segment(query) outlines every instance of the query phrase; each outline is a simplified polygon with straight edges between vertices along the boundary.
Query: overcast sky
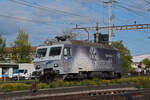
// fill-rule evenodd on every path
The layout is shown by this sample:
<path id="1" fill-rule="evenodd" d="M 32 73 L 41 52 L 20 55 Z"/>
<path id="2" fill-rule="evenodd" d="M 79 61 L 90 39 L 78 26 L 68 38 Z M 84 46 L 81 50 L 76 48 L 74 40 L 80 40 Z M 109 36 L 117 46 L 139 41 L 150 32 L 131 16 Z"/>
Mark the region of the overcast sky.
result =
<path id="1" fill-rule="evenodd" d="M 3 38 L 4 36 L 7 40 L 7 46 L 9 46 L 9 43 L 14 41 L 17 35 L 18 28 L 22 28 L 23 30 L 29 34 L 29 39 L 30 43 L 34 46 L 37 46 L 41 44 L 45 40 L 49 38 L 53 38 L 57 35 L 61 35 L 62 31 L 70 30 L 77 24 L 82 27 L 87 26 L 95 26 L 96 22 L 99 22 L 100 26 L 108 26 L 108 5 L 104 3 L 108 0 L 0 0 L 0 33 L 1 31 Z M 118 2 L 114 2 L 112 6 L 112 23 L 115 25 L 127 25 L 134 24 L 134 20 L 138 24 L 150 24 L 150 1 L 148 0 L 115 0 Z M 124 43 L 126 47 L 130 50 L 132 55 L 137 55 L 150 53 L 150 37 L 150 30 L 144 29 L 146 30 L 128 30 L 124 31 L 124 30 L 115 32 L 115 37 L 113 37 L 113 41 L 123 40 Z M 87 39 L 87 33 L 83 31 L 76 31 L 74 32 L 78 32 L 82 33 L 80 39 Z M 92 39 L 94 31 L 90 31 L 91 40 Z M 106 34 L 109 32 L 107 31 L 101 31 L 102 33 Z"/>

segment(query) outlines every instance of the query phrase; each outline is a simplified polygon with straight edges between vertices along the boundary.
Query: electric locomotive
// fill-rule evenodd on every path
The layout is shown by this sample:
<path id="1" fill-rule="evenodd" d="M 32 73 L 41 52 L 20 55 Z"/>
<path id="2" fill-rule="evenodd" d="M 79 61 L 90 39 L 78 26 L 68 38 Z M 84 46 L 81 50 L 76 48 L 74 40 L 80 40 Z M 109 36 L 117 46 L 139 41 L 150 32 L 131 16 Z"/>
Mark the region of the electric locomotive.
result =
<path id="1" fill-rule="evenodd" d="M 34 58 L 34 63 L 37 74 L 41 80 L 49 81 L 59 79 L 64 79 L 62 80 L 69 79 L 77 79 L 92 78 L 96 77 L 101 78 L 119 78 L 121 77 L 122 69 L 122 63 L 120 53 L 119 51 L 110 45 L 102 44 L 98 43 L 94 43 L 86 41 L 76 40 L 62 40 L 64 41 L 57 40 L 59 41 L 52 42 L 48 45 L 45 45 L 37 47 L 36 54 Z"/>

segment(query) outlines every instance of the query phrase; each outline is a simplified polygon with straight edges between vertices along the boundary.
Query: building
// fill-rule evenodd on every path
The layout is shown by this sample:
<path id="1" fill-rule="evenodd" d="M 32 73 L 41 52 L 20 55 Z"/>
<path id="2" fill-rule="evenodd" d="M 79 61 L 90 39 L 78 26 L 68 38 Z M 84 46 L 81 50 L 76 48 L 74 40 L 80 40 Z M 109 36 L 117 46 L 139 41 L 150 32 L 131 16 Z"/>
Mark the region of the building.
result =
<path id="1" fill-rule="evenodd" d="M 0 66 L 0 79 L 3 80 L 5 79 L 3 78 L 12 79 L 13 72 L 14 73 L 16 73 L 19 67 L 19 65 L 17 64 L 1 63 Z"/>
<path id="2" fill-rule="evenodd" d="M 140 63 L 141 62 L 145 59 L 150 59 L 150 54 L 145 54 L 143 55 L 133 56 L 132 61 L 133 61 L 132 66 L 134 68 L 138 68 L 138 67 Z M 144 68 L 145 68 L 145 65 L 142 64 L 141 67 Z"/>
<path id="3" fill-rule="evenodd" d="M 0 80 L 5 80 L 3 79 L 11 80 L 13 76 L 13 74 L 18 73 L 18 70 L 22 69 L 26 69 L 28 74 L 32 74 L 33 71 L 35 71 L 34 65 L 32 64 L 20 64 L 6 63 L 1 63 L 0 66 Z"/>
<path id="4" fill-rule="evenodd" d="M 34 72 L 35 70 L 34 64 L 30 64 L 26 63 L 24 64 L 19 64 L 19 69 L 25 69 L 29 72 L 26 73 L 31 74 L 32 74 L 33 70 Z"/>
<path id="5" fill-rule="evenodd" d="M 1 61 L 0 62 L 0 80 L 4 80 L 4 78 L 8 79 L 12 79 L 13 74 L 18 73 L 18 70 L 21 69 L 27 69 L 28 73 L 28 74 L 32 74 L 32 73 L 35 69 L 34 70 L 34 65 L 32 64 L 16 64 L 11 58 L 13 51 L 12 53 L 12 48 L 6 48 L 7 54 L 5 58 L 5 60 Z M 34 52 L 32 52 L 30 57 L 33 59 L 35 51 L 36 51 L 36 47 L 32 47 L 32 51 Z"/>
<path id="6" fill-rule="evenodd" d="M 144 54 L 146 55 L 133 56 L 132 61 L 135 62 L 140 62 L 147 58 L 148 59 L 150 59 L 150 54 Z"/>

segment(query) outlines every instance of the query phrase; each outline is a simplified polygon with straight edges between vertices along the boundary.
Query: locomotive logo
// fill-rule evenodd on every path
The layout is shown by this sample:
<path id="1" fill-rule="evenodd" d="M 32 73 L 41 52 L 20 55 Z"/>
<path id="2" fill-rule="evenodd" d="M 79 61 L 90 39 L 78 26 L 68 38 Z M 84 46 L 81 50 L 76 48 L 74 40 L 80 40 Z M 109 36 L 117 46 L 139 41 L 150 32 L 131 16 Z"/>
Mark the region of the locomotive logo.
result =
<path id="1" fill-rule="evenodd" d="M 95 65 L 96 63 L 96 49 L 92 47 L 90 49 L 90 59 L 91 59 L 93 64 Z"/>
<path id="2" fill-rule="evenodd" d="M 46 61 L 45 64 L 47 65 L 52 63 L 54 61 L 48 60 L 50 61 Z"/>

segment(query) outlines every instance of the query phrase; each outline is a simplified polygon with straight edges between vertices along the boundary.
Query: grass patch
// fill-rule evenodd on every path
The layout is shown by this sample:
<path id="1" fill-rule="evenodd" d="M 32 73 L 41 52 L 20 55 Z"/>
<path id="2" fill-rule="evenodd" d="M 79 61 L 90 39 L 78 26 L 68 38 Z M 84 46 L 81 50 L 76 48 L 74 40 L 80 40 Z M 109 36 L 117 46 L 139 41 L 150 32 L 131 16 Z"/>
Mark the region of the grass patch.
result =
<path id="1" fill-rule="evenodd" d="M 31 86 L 32 85 L 28 85 L 23 83 L 2 83 L 4 84 L 0 84 L 0 92 L 4 92 L 15 91 L 25 90 L 29 90 Z"/>
<path id="2" fill-rule="evenodd" d="M 45 83 L 38 83 L 38 89 L 42 89 L 49 88 L 49 85 Z"/>
<path id="3" fill-rule="evenodd" d="M 150 88 L 150 77 L 132 77 L 130 78 L 125 78 L 110 80 L 104 80 L 96 78 L 95 78 L 91 80 L 72 81 L 66 81 L 60 80 L 54 81 L 48 84 L 44 83 L 39 83 L 37 84 L 38 88 L 39 89 L 52 88 L 65 87 L 80 86 L 96 85 L 106 85 L 117 84 L 128 83 L 126 84 L 131 83 L 135 83 L 137 88 Z M 32 86 L 33 85 L 35 81 L 31 82 L 19 83 L 8 83 L 4 82 L 0 83 L 0 92 L 18 91 L 25 90 L 31 90 Z"/>

